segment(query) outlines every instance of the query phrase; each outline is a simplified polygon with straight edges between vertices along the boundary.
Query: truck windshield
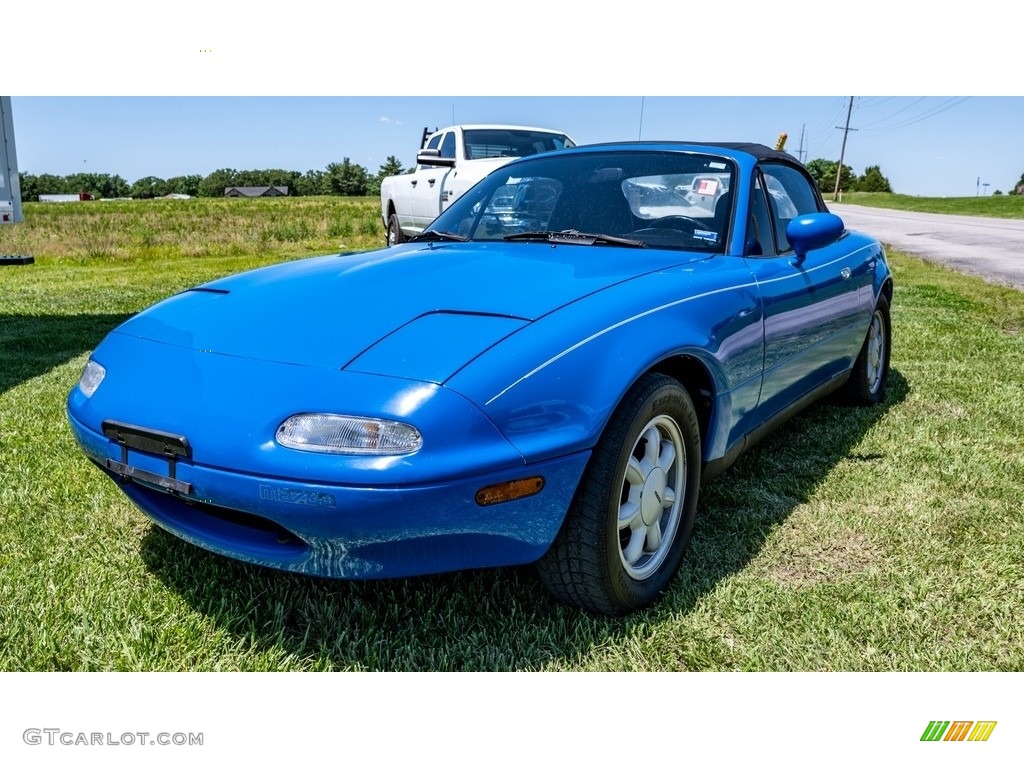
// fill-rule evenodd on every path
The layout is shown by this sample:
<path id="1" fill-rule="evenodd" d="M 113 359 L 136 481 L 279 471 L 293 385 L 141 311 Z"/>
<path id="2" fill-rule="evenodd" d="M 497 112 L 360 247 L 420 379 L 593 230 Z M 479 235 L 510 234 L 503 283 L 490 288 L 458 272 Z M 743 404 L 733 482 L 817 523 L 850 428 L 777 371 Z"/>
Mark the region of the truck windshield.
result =
<path id="1" fill-rule="evenodd" d="M 475 159 L 495 157 L 521 157 L 576 146 L 565 134 L 526 129 L 467 129 L 464 133 L 465 154 L 467 159 Z"/>

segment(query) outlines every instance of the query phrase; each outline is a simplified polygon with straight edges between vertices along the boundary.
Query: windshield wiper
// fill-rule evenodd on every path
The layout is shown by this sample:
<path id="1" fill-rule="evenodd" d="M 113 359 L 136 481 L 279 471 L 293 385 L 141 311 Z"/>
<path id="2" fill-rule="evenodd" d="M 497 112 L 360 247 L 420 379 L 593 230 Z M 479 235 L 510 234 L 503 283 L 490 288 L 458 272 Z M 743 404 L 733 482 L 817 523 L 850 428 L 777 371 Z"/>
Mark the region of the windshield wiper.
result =
<path id="1" fill-rule="evenodd" d="M 470 240 L 467 236 L 430 229 L 423 232 L 418 235 L 409 238 L 409 242 L 426 241 L 453 241 L 464 242 Z"/>
<path id="2" fill-rule="evenodd" d="M 644 241 L 596 233 L 583 233 L 576 230 L 565 230 L 563 231 L 529 231 L 511 234 L 504 236 L 503 240 L 536 240 L 559 244 L 569 244 L 590 245 L 597 243 L 620 245 L 631 247 L 647 247 Z"/>

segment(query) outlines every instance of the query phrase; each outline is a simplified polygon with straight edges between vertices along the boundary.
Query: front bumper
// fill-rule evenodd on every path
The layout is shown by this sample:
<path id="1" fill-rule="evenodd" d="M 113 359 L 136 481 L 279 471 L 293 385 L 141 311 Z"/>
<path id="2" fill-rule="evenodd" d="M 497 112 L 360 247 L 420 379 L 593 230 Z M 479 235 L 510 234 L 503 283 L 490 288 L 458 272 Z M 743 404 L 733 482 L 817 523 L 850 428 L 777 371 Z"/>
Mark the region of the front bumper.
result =
<path id="1" fill-rule="evenodd" d="M 124 458 L 121 446 L 67 414 L 78 444 L 122 489 L 143 512 L 164 529 L 200 547 L 242 561 L 310 575 L 350 579 L 403 577 L 473 568 L 516 565 L 535 561 L 548 549 L 562 523 L 591 452 L 587 451 L 534 464 L 440 481 L 396 486 L 299 482 L 211 467 L 178 458 L 173 475 L 187 493 L 173 493 L 141 480 L 126 480 L 108 467 L 108 461 L 119 463 Z M 544 477 L 544 487 L 537 495 L 483 508 L 476 503 L 476 493 L 485 486 L 538 475 Z M 128 461 L 142 476 L 167 475 L 168 459 L 134 450 Z"/>

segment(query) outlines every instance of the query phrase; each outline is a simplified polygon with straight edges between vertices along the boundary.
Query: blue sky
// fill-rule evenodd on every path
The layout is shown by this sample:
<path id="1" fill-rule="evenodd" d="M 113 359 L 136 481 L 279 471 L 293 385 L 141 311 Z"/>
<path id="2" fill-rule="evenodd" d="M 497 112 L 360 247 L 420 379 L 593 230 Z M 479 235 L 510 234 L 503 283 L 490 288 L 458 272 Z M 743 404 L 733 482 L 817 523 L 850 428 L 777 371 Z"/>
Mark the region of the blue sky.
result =
<path id="1" fill-rule="evenodd" d="M 20 170 L 64 175 L 82 170 L 119 174 L 130 182 L 144 176 L 204 175 L 219 167 L 316 170 L 347 157 L 374 173 L 389 154 L 411 165 L 422 129 L 458 122 L 496 122 L 547 126 L 564 130 L 581 143 L 637 139 L 738 140 L 773 144 L 783 130 L 795 155 L 805 131 L 804 157 L 838 160 L 848 95 L 857 93 L 845 159 L 857 173 L 878 164 L 898 193 L 970 197 L 985 182 L 989 193 L 1008 190 L 1024 171 L 1024 83 L 1012 53 L 1019 50 L 1018 27 L 998 0 L 974 0 L 969 7 L 920 7 L 872 0 L 823 12 L 816 0 L 789 0 L 784 6 L 749 0 L 719 0 L 705 7 L 638 2 L 606 5 L 517 0 L 482 5 L 476 0 L 451 0 L 435 7 L 405 0 L 345 7 L 301 0 L 282 5 L 178 0 L 171 6 L 120 0 L 70 4 L 16 3 L 4 11 L 0 92 L 12 94 Z"/>
<path id="2" fill-rule="evenodd" d="M 546 126 L 564 130 L 579 143 L 637 139 L 748 140 L 773 145 L 781 131 L 789 134 L 787 150 L 798 155 L 803 132 L 804 159 L 839 157 L 849 97 L 635 96 L 610 97 L 436 96 L 427 97 L 365 96 L 315 97 L 13 97 L 12 102 L 20 170 L 63 175 L 83 171 L 119 174 L 131 183 L 142 176 L 204 175 L 217 168 L 282 168 L 301 171 L 322 168 L 347 156 L 374 173 L 390 154 L 411 166 L 423 126 L 437 127 L 456 122 L 491 122 Z M 869 165 L 879 165 L 897 192 L 916 195 L 967 196 L 976 194 L 980 176 L 982 192 L 1007 191 L 1024 170 L 1024 97 L 927 97 L 855 96 L 845 160 L 859 174 Z"/>

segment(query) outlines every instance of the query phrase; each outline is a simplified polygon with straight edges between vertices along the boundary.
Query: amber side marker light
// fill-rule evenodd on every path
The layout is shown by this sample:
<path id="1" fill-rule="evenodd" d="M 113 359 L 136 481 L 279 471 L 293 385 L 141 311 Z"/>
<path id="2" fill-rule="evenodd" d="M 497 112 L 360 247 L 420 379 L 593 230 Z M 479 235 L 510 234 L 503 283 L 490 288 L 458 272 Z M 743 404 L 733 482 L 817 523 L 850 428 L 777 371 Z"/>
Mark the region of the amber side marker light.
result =
<path id="1" fill-rule="evenodd" d="M 477 491 L 475 499 L 478 505 L 485 506 L 502 503 L 527 497 L 537 494 L 543 489 L 545 482 L 543 477 L 537 476 L 488 486 Z"/>

